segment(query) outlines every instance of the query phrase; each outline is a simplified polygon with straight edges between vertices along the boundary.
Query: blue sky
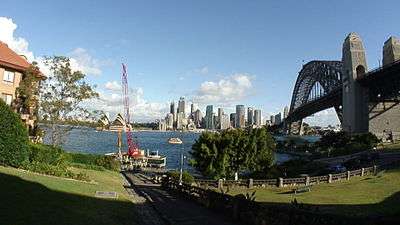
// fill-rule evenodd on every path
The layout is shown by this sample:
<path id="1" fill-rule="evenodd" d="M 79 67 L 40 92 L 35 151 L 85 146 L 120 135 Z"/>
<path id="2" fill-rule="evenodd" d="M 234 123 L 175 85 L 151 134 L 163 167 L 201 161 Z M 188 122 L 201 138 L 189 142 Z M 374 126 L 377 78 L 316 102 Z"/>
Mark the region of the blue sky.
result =
<path id="1" fill-rule="evenodd" d="M 121 61 L 128 65 L 130 87 L 134 89 L 132 93 L 135 116 L 138 120 L 153 120 L 167 112 L 167 102 L 183 96 L 196 102 L 203 111 L 206 104 L 226 107 L 228 112 L 235 104 L 240 103 L 262 109 L 264 116 L 270 113 L 276 113 L 289 104 L 296 77 L 303 63 L 314 59 L 337 60 L 341 59 L 341 45 L 348 32 L 358 32 L 362 38 L 367 52 L 369 68 L 378 66 L 384 41 L 391 35 L 400 36 L 400 29 L 397 23 L 399 16 L 397 10 L 400 6 L 400 1 L 298 1 L 171 1 L 39 1 L 2 0 L 2 11 L 0 16 L 11 20 L 17 27 L 11 34 L 17 46 L 21 37 L 28 45 L 20 51 L 32 52 L 36 60 L 44 55 L 67 55 L 76 59 L 77 66 L 88 74 L 87 78 L 92 84 L 96 84 L 103 97 L 103 102 L 98 102 L 104 110 L 117 111 L 122 107 L 118 104 Z M 335 116 L 329 111 L 312 118 L 313 122 L 325 123 L 335 123 Z M 1 33 L 6 36 L 10 31 L 3 27 Z"/>

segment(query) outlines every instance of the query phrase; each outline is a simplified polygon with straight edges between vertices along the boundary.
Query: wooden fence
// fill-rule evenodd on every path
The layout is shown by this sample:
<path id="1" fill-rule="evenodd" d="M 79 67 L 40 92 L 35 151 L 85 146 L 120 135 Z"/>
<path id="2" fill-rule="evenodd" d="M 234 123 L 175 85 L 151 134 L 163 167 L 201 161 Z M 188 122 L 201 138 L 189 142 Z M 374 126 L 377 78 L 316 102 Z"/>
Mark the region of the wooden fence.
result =
<path id="1" fill-rule="evenodd" d="M 245 179 L 235 180 L 225 180 L 221 179 L 217 180 L 199 179 L 194 180 L 197 187 L 208 188 L 208 187 L 212 188 L 233 187 L 256 188 L 273 187 L 285 187 L 289 186 L 310 185 L 321 183 L 330 183 L 339 181 L 344 180 L 348 180 L 352 177 L 357 176 L 363 176 L 377 173 L 378 166 L 372 166 L 374 167 L 369 167 L 340 173 L 309 177 L 309 176 L 293 178 L 285 178 L 267 179 L 261 180 L 253 179 L 243 180 Z"/>

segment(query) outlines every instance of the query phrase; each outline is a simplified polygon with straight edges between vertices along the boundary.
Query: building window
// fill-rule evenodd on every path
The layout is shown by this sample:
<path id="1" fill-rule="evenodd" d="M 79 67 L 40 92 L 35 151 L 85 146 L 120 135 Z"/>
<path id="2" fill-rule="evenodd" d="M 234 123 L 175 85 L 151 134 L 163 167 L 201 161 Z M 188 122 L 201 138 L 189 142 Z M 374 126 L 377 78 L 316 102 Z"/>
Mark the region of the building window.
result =
<path id="1" fill-rule="evenodd" d="M 13 83 L 14 81 L 14 79 L 15 73 L 10 71 L 5 70 L 4 73 L 3 77 L 3 81 L 8 82 L 9 82 Z"/>
<path id="2" fill-rule="evenodd" d="M 4 100 L 7 105 L 11 105 L 13 98 L 13 96 L 9 94 L 2 94 L 2 96 L 1 96 L 3 100 Z"/>

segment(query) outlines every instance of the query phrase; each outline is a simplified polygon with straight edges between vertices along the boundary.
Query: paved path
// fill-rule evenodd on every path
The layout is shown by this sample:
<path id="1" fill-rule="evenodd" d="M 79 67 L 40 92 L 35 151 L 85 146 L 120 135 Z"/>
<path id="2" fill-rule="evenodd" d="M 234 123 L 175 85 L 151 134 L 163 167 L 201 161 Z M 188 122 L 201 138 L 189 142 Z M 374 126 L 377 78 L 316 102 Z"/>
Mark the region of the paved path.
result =
<path id="1" fill-rule="evenodd" d="M 135 212 L 137 212 L 142 225 L 167 225 L 168 223 L 160 217 L 159 213 L 155 210 L 153 206 L 147 201 L 145 197 L 141 196 L 135 192 L 134 188 L 131 186 L 129 181 L 125 179 L 124 180 L 124 186 L 126 190 L 129 194 L 133 203 L 135 208 Z"/>
<path id="2" fill-rule="evenodd" d="M 150 201 L 163 220 L 172 225 L 239 225 L 218 214 L 213 212 L 198 204 L 178 197 L 170 194 L 162 188 L 158 184 L 154 184 L 149 180 L 144 177 L 137 174 L 128 173 L 127 176 L 130 181 L 134 184 L 136 190 Z"/>

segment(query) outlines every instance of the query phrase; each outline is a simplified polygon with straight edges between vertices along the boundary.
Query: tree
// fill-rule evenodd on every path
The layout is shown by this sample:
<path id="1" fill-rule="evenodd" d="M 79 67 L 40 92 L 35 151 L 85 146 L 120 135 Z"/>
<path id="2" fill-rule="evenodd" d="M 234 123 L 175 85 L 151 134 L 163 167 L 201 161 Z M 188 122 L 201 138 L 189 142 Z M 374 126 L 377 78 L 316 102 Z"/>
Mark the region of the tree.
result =
<path id="1" fill-rule="evenodd" d="M 73 121 L 86 119 L 92 116 L 94 112 L 84 107 L 82 103 L 86 100 L 98 97 L 98 94 L 91 85 L 85 82 L 85 75 L 80 71 L 73 71 L 71 68 L 70 59 L 62 56 L 45 57 L 45 65 L 48 66 L 52 74 L 41 86 L 40 103 L 40 111 L 44 120 L 48 121 L 50 136 L 50 144 L 54 145 L 58 145 L 62 143 L 62 138 L 70 129 L 65 127 L 57 126 L 60 121 Z"/>
<path id="2" fill-rule="evenodd" d="M 36 62 L 33 62 L 29 68 L 23 73 L 23 76 L 19 84 L 19 87 L 16 88 L 16 94 L 17 98 L 14 99 L 13 108 L 19 113 L 24 114 L 28 114 L 30 119 L 31 119 L 35 122 L 33 126 L 28 130 L 30 136 L 40 136 L 40 130 L 37 125 L 38 111 L 38 107 L 39 85 L 40 79 L 37 75 L 41 73 L 40 72 Z"/>
<path id="3" fill-rule="evenodd" d="M 28 160 L 29 153 L 28 150 L 28 135 L 26 129 L 21 120 L 18 114 L 12 111 L 10 107 L 6 103 L 0 99 L 0 164 L 12 166 L 17 167 L 22 166 L 24 162 Z"/>
<path id="4" fill-rule="evenodd" d="M 264 128 L 260 128 L 258 129 L 254 129 L 242 130 L 244 129 L 227 130 L 217 133 L 203 132 L 202 134 L 192 147 L 191 155 L 193 156 L 192 165 L 205 176 L 215 178 L 232 178 L 235 173 L 243 172 L 258 173 L 263 173 L 272 166 L 274 159 L 275 142 L 273 139 L 271 134 Z"/>

